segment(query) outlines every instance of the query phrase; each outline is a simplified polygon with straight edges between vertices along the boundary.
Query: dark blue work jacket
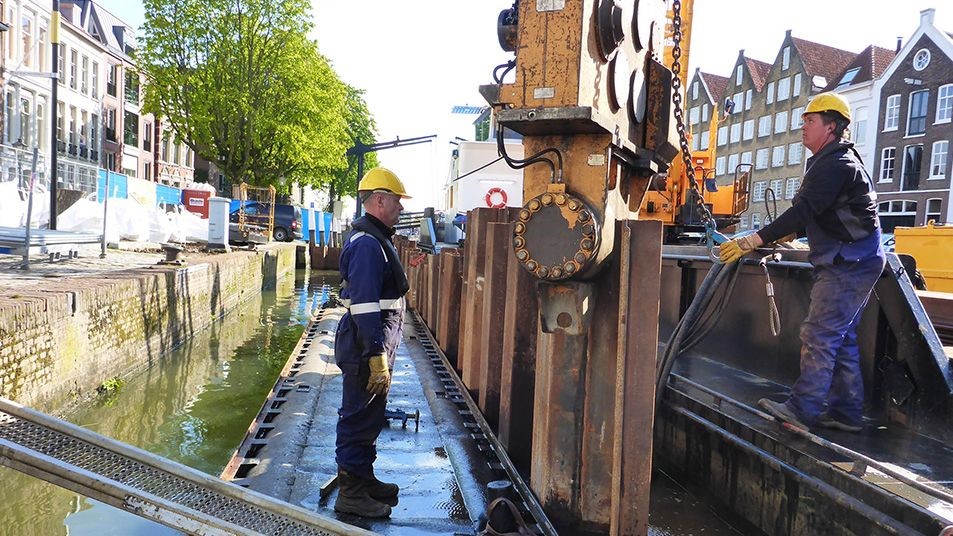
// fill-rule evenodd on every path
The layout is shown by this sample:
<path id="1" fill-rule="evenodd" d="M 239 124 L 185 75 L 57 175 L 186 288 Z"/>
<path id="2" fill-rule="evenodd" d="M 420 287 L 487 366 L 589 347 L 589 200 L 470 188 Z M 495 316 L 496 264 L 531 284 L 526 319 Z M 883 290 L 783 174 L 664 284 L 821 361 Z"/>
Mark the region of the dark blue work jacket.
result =
<path id="1" fill-rule="evenodd" d="M 848 264 L 878 255 L 883 257 L 880 223 L 876 209 L 876 193 L 870 177 L 852 143 L 845 141 L 835 141 L 825 146 L 807 161 L 803 180 L 790 208 L 757 232 L 766 244 L 792 233 L 806 233 L 811 250 L 809 258 L 813 266 Z"/>
<path id="2" fill-rule="evenodd" d="M 340 320 L 335 341 L 335 357 L 338 365 L 344 373 L 357 374 L 370 357 L 384 353 L 388 355 L 392 366 L 395 353 L 401 338 L 404 303 L 403 297 L 409 288 L 408 282 L 395 247 L 391 241 L 394 231 L 371 215 L 366 215 L 352 222 L 352 232 L 345 241 L 340 259 L 341 287 L 341 297 L 348 310 Z"/>

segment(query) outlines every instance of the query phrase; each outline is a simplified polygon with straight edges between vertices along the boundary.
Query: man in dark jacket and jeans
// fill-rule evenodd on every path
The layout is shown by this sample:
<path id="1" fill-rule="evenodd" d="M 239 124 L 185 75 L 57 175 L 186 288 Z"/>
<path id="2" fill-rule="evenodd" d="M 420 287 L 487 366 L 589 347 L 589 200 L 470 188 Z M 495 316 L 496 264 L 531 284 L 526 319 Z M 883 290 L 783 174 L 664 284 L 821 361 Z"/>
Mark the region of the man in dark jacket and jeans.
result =
<path id="1" fill-rule="evenodd" d="M 386 169 L 378 167 L 367 172 L 357 186 L 366 214 L 352 222 L 353 231 L 346 240 L 340 257 L 341 297 L 348 310 L 340 320 L 335 338 L 335 359 L 343 374 L 343 395 L 336 432 L 336 455 L 339 493 L 334 507 L 336 511 L 374 518 L 387 517 L 398 500 L 398 485 L 379 481 L 372 470 L 376 456 L 376 440 L 386 422 L 385 410 L 396 350 L 401 339 L 404 308 L 403 296 L 410 288 L 392 239 L 402 208 L 401 199 L 409 198 L 398 176 Z"/>
<path id="2" fill-rule="evenodd" d="M 801 429 L 815 425 L 849 431 L 861 431 L 864 395 L 856 328 L 872 289 L 884 268 L 880 223 L 876 209 L 876 194 L 868 173 L 852 144 L 842 138 L 851 118 L 849 104 L 838 93 L 819 94 L 809 103 L 803 116 L 802 143 L 814 154 L 808 159 L 802 184 L 789 209 L 756 233 L 729 241 L 722 245 L 720 255 L 722 262 L 734 262 L 757 247 L 796 232 L 806 232 L 811 250 L 809 258 L 814 268 L 814 282 L 808 315 L 801 327 L 801 373 L 785 403 L 762 398 L 758 405 L 777 418 Z"/>

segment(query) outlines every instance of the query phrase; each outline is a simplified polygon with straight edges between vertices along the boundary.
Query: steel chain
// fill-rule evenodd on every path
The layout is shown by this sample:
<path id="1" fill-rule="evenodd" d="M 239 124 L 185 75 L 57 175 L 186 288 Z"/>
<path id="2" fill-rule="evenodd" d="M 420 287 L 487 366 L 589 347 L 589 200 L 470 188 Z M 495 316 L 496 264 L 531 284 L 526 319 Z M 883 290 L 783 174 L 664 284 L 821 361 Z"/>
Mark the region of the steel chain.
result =
<path id="1" fill-rule="evenodd" d="M 680 61 L 681 53 L 680 45 L 682 34 L 681 0 L 673 0 L 673 32 L 672 69 L 673 77 L 672 81 L 674 113 L 683 162 L 690 187 L 693 193 L 696 206 L 696 212 L 707 228 L 716 229 L 715 223 L 711 213 L 703 201 L 703 197 L 697 184 L 690 154 L 690 149 L 687 137 L 682 106 L 681 83 L 680 79 L 681 65 Z"/>

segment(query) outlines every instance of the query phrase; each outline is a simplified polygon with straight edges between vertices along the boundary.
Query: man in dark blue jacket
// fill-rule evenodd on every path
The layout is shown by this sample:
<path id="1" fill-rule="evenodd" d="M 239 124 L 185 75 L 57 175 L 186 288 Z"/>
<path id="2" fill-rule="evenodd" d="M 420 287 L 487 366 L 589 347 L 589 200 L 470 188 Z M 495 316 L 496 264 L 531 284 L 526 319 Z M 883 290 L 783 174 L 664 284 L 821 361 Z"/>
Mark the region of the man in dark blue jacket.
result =
<path id="1" fill-rule="evenodd" d="M 801 327 L 801 373 L 785 403 L 761 398 L 759 405 L 774 416 L 804 430 L 814 425 L 849 431 L 861 431 L 864 395 L 856 330 L 861 314 L 873 287 L 883 270 L 885 261 L 881 241 L 881 230 L 876 208 L 876 192 L 858 153 L 842 136 L 851 119 L 849 104 L 837 93 L 816 95 L 806 108 L 802 130 L 803 144 L 814 154 L 807 162 L 803 182 L 789 209 L 756 233 L 729 241 L 722 245 L 720 255 L 722 262 L 733 262 L 757 247 L 796 232 L 806 232 L 811 250 L 809 258 L 814 268 L 814 282 L 808 315 Z"/>
<path id="2" fill-rule="evenodd" d="M 409 198 L 398 176 L 386 169 L 378 167 L 368 171 L 358 184 L 359 196 L 366 213 L 352 223 L 352 233 L 345 241 L 340 260 L 341 298 L 348 310 L 340 320 L 335 339 L 335 359 L 343 374 L 343 395 L 337 426 L 336 453 L 339 493 L 334 510 L 368 517 L 387 517 L 397 503 L 398 485 L 380 482 L 374 474 L 373 463 L 376 458 L 376 440 L 386 422 L 385 409 L 396 349 L 401 339 L 404 308 L 403 296 L 410 288 L 392 239 L 402 208 L 401 199 Z"/>

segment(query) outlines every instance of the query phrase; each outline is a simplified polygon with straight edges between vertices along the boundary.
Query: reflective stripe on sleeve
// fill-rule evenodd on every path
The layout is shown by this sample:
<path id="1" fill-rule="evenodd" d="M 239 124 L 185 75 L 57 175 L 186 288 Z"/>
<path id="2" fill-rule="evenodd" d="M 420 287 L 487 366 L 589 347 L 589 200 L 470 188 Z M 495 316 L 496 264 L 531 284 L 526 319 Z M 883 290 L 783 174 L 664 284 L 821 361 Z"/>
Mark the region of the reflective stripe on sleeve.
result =
<path id="1" fill-rule="evenodd" d="M 381 310 L 380 303 L 373 302 L 369 303 L 354 304 L 349 306 L 349 309 L 352 315 L 367 314 L 371 313 L 380 312 Z"/>
<path id="2" fill-rule="evenodd" d="M 383 299 L 378 302 L 377 308 L 372 311 L 389 310 L 399 310 L 404 308 L 404 297 L 393 299 Z M 351 310 L 352 314 L 360 314 L 363 312 L 372 312 L 363 309 L 369 306 L 376 305 L 372 303 L 356 304 L 352 306 L 350 299 L 345 298 L 341 300 L 343 305 Z M 354 309 L 358 307 L 358 311 Z"/>

